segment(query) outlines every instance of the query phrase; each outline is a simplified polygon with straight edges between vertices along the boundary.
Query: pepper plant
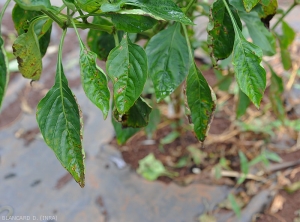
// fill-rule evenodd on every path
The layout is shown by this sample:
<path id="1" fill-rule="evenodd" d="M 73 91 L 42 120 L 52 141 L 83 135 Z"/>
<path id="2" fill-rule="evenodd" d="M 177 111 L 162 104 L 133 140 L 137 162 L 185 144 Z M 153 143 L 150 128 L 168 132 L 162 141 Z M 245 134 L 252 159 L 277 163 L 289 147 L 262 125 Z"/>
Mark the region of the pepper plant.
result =
<path id="1" fill-rule="evenodd" d="M 70 29 L 74 29 L 78 38 L 80 53 L 79 63 L 82 86 L 87 96 L 102 112 L 105 119 L 112 110 L 112 120 L 119 143 L 123 143 L 141 128 L 146 127 L 156 111 L 151 111 L 156 104 L 168 97 L 177 101 L 180 110 L 180 100 L 186 100 L 186 112 L 196 136 L 200 141 L 204 141 L 216 105 L 214 93 L 194 61 L 193 49 L 191 45 L 195 18 L 199 16 L 210 16 L 207 26 L 208 38 L 206 45 L 214 65 L 218 66 L 219 61 L 232 56 L 232 62 L 235 78 L 240 89 L 240 95 L 243 101 L 249 100 L 258 108 L 262 99 L 266 85 L 266 72 L 262 64 L 262 55 L 270 56 L 276 54 L 276 38 L 279 41 L 286 68 L 290 68 L 289 61 L 285 56 L 289 45 L 295 36 L 293 31 L 283 20 L 286 13 L 282 14 L 275 26 L 282 22 L 284 35 L 275 34 L 274 29 L 269 29 L 269 21 L 276 13 L 278 0 L 217 0 L 212 4 L 190 0 L 62 0 L 61 7 L 52 6 L 50 0 L 15 0 L 12 17 L 18 36 L 12 46 L 14 55 L 18 62 L 20 73 L 26 78 L 36 81 L 40 79 L 43 71 L 42 58 L 46 53 L 50 41 L 52 25 L 56 24 L 63 30 L 58 52 L 57 65 L 54 85 L 37 106 L 36 118 L 41 132 L 46 143 L 54 152 L 57 158 L 80 185 L 84 187 L 84 150 L 82 146 L 83 135 L 81 110 L 74 95 L 68 85 L 68 81 L 64 73 L 62 61 L 62 50 L 66 33 Z M 2 36 L 0 34 L 0 105 L 2 102 L 9 77 L 8 64 Z M 146 82 L 153 84 L 154 90 L 151 105 L 141 96 Z M 88 29 L 87 42 L 82 42 L 79 29 Z M 242 31 L 243 27 L 242 19 L 253 41 L 248 42 Z M 97 66 L 96 59 L 106 60 L 106 72 Z M 0 13 L 0 23 L 10 1 L 7 0 Z M 250 102 L 238 104 L 240 112 L 246 109 Z M 280 85 L 280 79 L 274 72 L 273 85 Z M 141 39 L 145 39 L 147 43 L 143 46 L 135 43 Z M 107 82 L 112 81 L 113 88 L 111 93 Z M 150 123 L 157 122 L 154 118 Z M 298 4 L 298 0 L 291 7 Z"/>

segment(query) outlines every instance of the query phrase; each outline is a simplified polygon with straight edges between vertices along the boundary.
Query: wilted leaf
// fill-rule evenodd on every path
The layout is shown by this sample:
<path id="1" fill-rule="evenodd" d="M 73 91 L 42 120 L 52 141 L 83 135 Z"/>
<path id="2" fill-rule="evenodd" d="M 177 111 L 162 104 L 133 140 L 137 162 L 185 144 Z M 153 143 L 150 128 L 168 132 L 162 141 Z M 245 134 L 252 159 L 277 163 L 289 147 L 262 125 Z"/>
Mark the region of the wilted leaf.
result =
<path id="1" fill-rule="evenodd" d="M 43 22 L 45 23 L 49 20 L 44 18 L 46 17 L 40 17 L 36 19 L 30 24 L 30 26 L 28 32 L 21 35 L 16 39 L 12 47 L 13 47 L 13 52 L 16 57 L 18 61 L 20 71 L 25 78 L 34 79 L 32 80 L 37 80 L 39 79 L 42 72 L 42 56 L 41 56 L 39 44 L 38 37 L 35 32 L 35 25 L 39 24 L 39 22 Z"/>
<path id="2" fill-rule="evenodd" d="M 55 82 L 54 86 L 49 91 L 43 99 L 38 103 L 36 117 L 41 132 L 46 143 L 54 152 L 60 162 L 72 175 L 82 188 L 84 185 L 84 151 L 82 147 L 82 119 L 80 113 L 81 112 L 74 96 L 68 85 L 68 83 L 64 73 L 61 61 L 61 42 L 58 58 Z"/>
<path id="3" fill-rule="evenodd" d="M 106 65 L 108 74 L 111 79 L 113 83 L 114 91 L 114 102 L 117 109 L 120 114 L 123 114 L 131 108 L 135 102 L 140 96 L 143 90 L 147 77 L 148 68 L 147 67 L 147 57 L 145 52 L 143 48 L 131 42 L 127 35 L 124 36 L 119 46 L 115 47 L 110 53 Z"/>
<path id="4" fill-rule="evenodd" d="M 161 161 L 157 160 L 153 154 L 152 152 L 145 157 L 139 161 L 139 168 L 137 169 L 137 173 L 144 177 L 145 179 L 150 180 L 155 180 L 160 176 L 167 176 L 172 177 L 177 175 L 178 174 L 174 172 L 167 171 Z"/>
<path id="5" fill-rule="evenodd" d="M 215 103 L 212 94 L 213 93 L 210 88 L 207 82 L 198 68 L 194 62 L 191 65 L 187 79 L 187 85 L 186 92 L 188 105 L 190 109 L 192 122 L 194 125 L 194 130 L 197 136 L 200 141 L 204 141 L 206 136 L 207 130 L 208 132 L 210 122 L 213 116 L 213 112 L 215 108 Z"/>
<path id="6" fill-rule="evenodd" d="M 153 37 L 151 39 L 146 47 L 146 51 L 148 58 L 149 69 L 150 75 L 154 85 L 156 97 L 158 101 L 160 101 L 173 92 L 182 82 L 185 78 L 188 72 L 188 64 L 189 60 L 188 49 L 186 41 L 181 34 L 180 30 L 181 24 L 177 23 L 167 29 L 160 32 Z"/>
<path id="7" fill-rule="evenodd" d="M 16 4 L 13 9 L 12 13 L 12 17 L 16 31 L 17 31 L 18 35 L 20 35 L 27 32 L 32 21 L 36 18 L 43 15 L 43 13 L 39 11 L 31 11 L 25 10 L 22 8 L 17 4 Z M 39 46 L 42 58 L 44 56 L 47 50 L 50 40 L 52 28 L 52 20 L 45 17 L 45 20 L 41 20 L 34 25 L 34 31 L 37 37 L 39 42 Z"/>
<path id="8" fill-rule="evenodd" d="M 225 7 L 223 0 L 217 0 L 211 5 L 210 20 L 208 27 L 209 41 L 211 42 L 212 50 L 214 57 L 219 60 L 227 58 L 232 52 L 234 43 L 234 37 L 235 35 L 233 26 L 231 21 L 230 16 Z M 232 7 L 231 6 L 231 10 L 237 22 L 240 29 L 242 29 L 242 25 L 240 21 L 239 17 L 237 13 L 237 10 Z"/>

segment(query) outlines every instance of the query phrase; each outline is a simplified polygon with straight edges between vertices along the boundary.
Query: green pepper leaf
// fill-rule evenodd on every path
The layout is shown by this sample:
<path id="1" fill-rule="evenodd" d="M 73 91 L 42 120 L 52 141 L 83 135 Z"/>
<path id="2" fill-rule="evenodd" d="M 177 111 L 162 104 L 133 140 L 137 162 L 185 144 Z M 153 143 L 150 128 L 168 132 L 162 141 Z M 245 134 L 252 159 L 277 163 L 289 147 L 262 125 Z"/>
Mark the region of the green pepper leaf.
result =
<path id="1" fill-rule="evenodd" d="M 250 99 L 256 107 L 259 107 L 264 91 L 266 87 L 266 73 L 265 69 L 261 66 L 262 56 L 263 54 L 261 49 L 257 46 L 247 41 L 244 37 L 236 22 L 226 1 L 224 0 L 223 1 L 230 15 L 234 28 L 235 36 L 233 58 L 233 62 L 235 74 L 238 84 L 240 88 Z"/>
<path id="2" fill-rule="evenodd" d="M 113 83 L 114 93 L 114 99 L 115 105 L 119 113 L 123 114 L 129 110 L 133 106 L 135 102 L 140 96 L 143 90 L 147 77 L 148 68 L 147 67 L 147 57 L 145 52 L 143 48 L 131 42 L 127 34 L 122 38 L 120 45 L 114 48 L 110 53 L 106 64 L 108 75 L 111 79 Z"/>
<path id="3" fill-rule="evenodd" d="M 248 97 L 248 96 L 244 94 L 241 90 L 239 90 L 239 94 L 237 106 L 236 113 L 237 118 L 239 118 L 245 114 L 247 109 L 249 106 L 251 102 Z"/>
<path id="4" fill-rule="evenodd" d="M 111 17 L 112 21 L 115 25 L 118 30 L 122 30 L 126 32 L 135 33 L 142 32 L 149 29 L 153 27 L 157 22 L 156 20 L 150 17 L 143 16 L 139 15 L 129 15 L 117 14 L 113 14 Z"/>
<path id="5" fill-rule="evenodd" d="M 35 26 L 40 27 L 40 25 L 48 22 L 48 19 L 44 17 L 39 17 L 34 20 L 30 25 L 27 33 L 24 33 L 18 37 L 15 41 L 13 45 L 13 52 L 16 57 L 18 61 L 20 71 L 24 77 L 34 80 L 38 80 L 40 78 L 42 71 L 42 57 L 40 51 L 39 43 L 37 34 L 35 32 Z M 40 29 L 43 30 L 43 28 Z"/>
<path id="6" fill-rule="evenodd" d="M 147 125 L 149 121 L 149 116 L 151 112 L 152 109 L 146 101 L 141 97 L 139 97 L 137 101 L 134 104 L 128 111 L 123 114 L 121 114 L 115 109 L 113 113 L 114 114 L 114 118 L 119 122 L 121 122 L 122 126 L 125 127 L 139 128 L 147 126 Z"/>
<path id="7" fill-rule="evenodd" d="M 116 135 L 117 143 L 120 145 L 125 144 L 127 140 L 135 134 L 140 131 L 140 128 L 132 128 L 130 127 L 124 128 L 121 123 L 117 122 L 113 116 L 112 119 L 112 124 L 113 124 Z"/>
<path id="8" fill-rule="evenodd" d="M 87 12 L 96 12 L 100 11 L 100 8 L 102 4 L 107 2 L 107 0 L 76 0 L 77 3 L 80 8 L 81 9 Z"/>
<path id="9" fill-rule="evenodd" d="M 274 35 L 267 29 L 261 21 L 259 14 L 255 11 L 251 11 L 250 13 L 238 11 L 241 18 L 246 24 L 247 27 L 249 31 L 249 33 L 253 41 L 253 43 L 260 47 L 263 51 L 265 55 L 272 56 L 276 54 L 276 39 Z"/>
<path id="10" fill-rule="evenodd" d="M 26 10 L 39 11 L 43 10 L 47 10 L 47 9 L 51 8 L 51 4 L 50 0 L 15 0 L 16 3 L 22 8 Z"/>
<path id="11" fill-rule="evenodd" d="M 126 3 L 127 4 L 133 5 L 139 7 L 146 12 L 148 12 L 152 14 L 160 17 L 166 20 L 171 20 L 175 21 L 180 22 L 187 25 L 193 25 L 193 23 L 182 11 L 172 0 L 150 0 L 152 1 L 146 0 L 127 0 Z"/>
<path id="12" fill-rule="evenodd" d="M 158 101 L 160 101 L 172 93 L 182 82 L 186 78 L 188 71 L 189 56 L 188 51 L 188 47 L 185 39 L 182 35 L 180 31 L 181 23 L 177 23 L 167 29 L 160 32 L 151 38 L 146 48 L 146 53 L 148 57 L 149 70 L 151 78 L 153 82 L 155 90 L 156 97 Z"/>
<path id="13" fill-rule="evenodd" d="M 227 58 L 232 52 L 233 48 L 235 35 L 233 26 L 230 17 L 222 0 L 217 0 L 212 4 L 210 14 L 210 21 L 207 28 L 209 36 L 208 42 L 209 41 L 212 48 L 214 57 L 218 60 Z M 230 8 L 235 18 L 240 29 L 242 29 L 242 25 L 238 15 L 236 9 L 231 6 Z"/>
<path id="14" fill-rule="evenodd" d="M 0 109 L 5 95 L 5 93 L 7 86 L 9 78 L 9 74 L 7 57 L 4 48 L 4 42 L 0 35 Z"/>
<path id="15" fill-rule="evenodd" d="M 194 61 L 191 65 L 189 73 L 187 77 L 187 83 L 186 92 L 188 105 L 190 109 L 191 113 L 191 119 L 194 126 L 194 130 L 198 139 L 201 141 L 204 141 L 212 118 L 215 107 L 215 102 L 212 95 L 213 93 L 210 88 L 207 82 L 203 76 L 201 72 L 197 67 Z"/>
<path id="16" fill-rule="evenodd" d="M 283 102 L 282 95 L 284 91 L 284 86 L 282 78 L 277 75 L 270 65 L 269 68 L 271 72 L 271 82 L 269 96 L 272 106 L 273 110 L 278 118 L 282 121 L 286 120 L 285 119 L 285 110 Z"/>
<path id="17" fill-rule="evenodd" d="M 82 43 L 80 54 L 80 61 L 81 79 L 84 91 L 87 96 L 103 113 L 104 120 L 107 117 L 109 110 L 110 92 L 107 84 L 108 84 L 107 78 L 103 70 L 98 67 L 96 63 L 97 55 L 90 51 L 88 51 L 86 47 Z"/>
<path id="18" fill-rule="evenodd" d="M 16 31 L 17 31 L 18 35 L 20 35 L 27 32 L 29 28 L 29 26 L 34 19 L 43 15 L 43 13 L 38 11 L 31 11 L 25 10 L 22 8 L 17 4 L 16 4 L 13 9 L 12 13 L 12 17 Z M 51 33 L 52 29 L 52 20 L 50 19 L 46 19 L 47 17 L 46 18 L 45 16 L 45 20 L 41 20 L 34 25 L 34 31 L 37 36 L 39 42 L 39 46 L 42 58 L 44 56 L 46 52 L 50 42 Z"/>
<path id="19" fill-rule="evenodd" d="M 54 86 L 49 91 L 43 99 L 38 103 L 36 117 L 41 132 L 46 143 L 54 152 L 57 158 L 63 166 L 68 170 L 75 180 L 82 187 L 84 187 L 84 151 L 82 147 L 82 118 L 80 109 L 72 92 L 68 86 L 68 82 L 64 74 L 61 58 L 63 38 L 62 38 L 58 57 L 56 74 Z"/>
<path id="20" fill-rule="evenodd" d="M 243 3 L 245 8 L 247 12 L 249 12 L 258 4 L 260 0 L 243 0 Z"/>
<path id="21" fill-rule="evenodd" d="M 154 108 L 150 114 L 149 119 L 149 124 L 145 127 L 145 131 L 148 137 L 148 138 L 152 138 L 153 137 L 153 133 L 157 130 L 157 127 L 160 122 L 160 116 L 161 118 L 160 110 L 158 108 Z"/>

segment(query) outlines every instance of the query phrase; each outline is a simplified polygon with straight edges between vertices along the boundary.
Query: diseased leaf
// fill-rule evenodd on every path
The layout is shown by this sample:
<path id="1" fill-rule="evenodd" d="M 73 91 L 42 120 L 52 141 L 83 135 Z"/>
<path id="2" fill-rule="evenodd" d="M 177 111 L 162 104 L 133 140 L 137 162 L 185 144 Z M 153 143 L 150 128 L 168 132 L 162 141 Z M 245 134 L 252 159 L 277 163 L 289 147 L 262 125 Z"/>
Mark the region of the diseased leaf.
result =
<path id="1" fill-rule="evenodd" d="M 193 25 L 193 23 L 181 10 L 172 0 L 150 0 L 152 1 L 146 0 L 127 0 L 125 4 L 128 4 L 133 5 L 139 7 L 146 12 L 148 12 L 152 14 L 160 17 L 166 20 L 171 20 L 175 21 L 180 22 L 187 25 Z"/>
<path id="2" fill-rule="evenodd" d="M 245 114 L 247 109 L 249 106 L 251 102 L 248 97 L 248 96 L 244 94 L 240 89 L 239 91 L 239 96 L 237 105 L 236 114 L 237 118 L 239 118 Z"/>
<path id="3" fill-rule="evenodd" d="M 132 107 L 126 112 L 123 114 L 121 114 L 115 109 L 113 114 L 115 119 L 122 124 L 123 127 L 126 127 L 139 128 L 147 126 L 147 125 L 149 121 L 149 116 L 151 112 L 152 108 L 148 105 L 142 97 L 139 97 Z"/>
<path id="4" fill-rule="evenodd" d="M 50 8 L 51 6 L 51 4 L 50 0 L 15 0 L 16 3 L 22 8 L 26 10 L 38 11 L 42 10 L 46 10 Z"/>
<path id="5" fill-rule="evenodd" d="M 38 17 L 43 15 L 43 13 L 39 11 L 31 11 L 25 10 L 22 8 L 17 4 L 16 4 L 13 9 L 12 13 L 12 17 L 16 31 L 17 31 L 18 35 L 28 32 L 29 26 L 34 19 Z M 50 19 L 46 19 L 47 17 L 46 18 L 45 16 L 45 20 L 41 20 L 34 25 L 34 31 L 37 36 L 39 42 L 39 46 L 42 58 L 44 56 L 47 50 L 50 40 L 52 28 L 52 20 Z"/>
<path id="6" fill-rule="evenodd" d="M 276 0 L 270 0 L 266 2 L 265 1 L 265 5 L 263 2 L 262 10 L 263 8 L 264 15 L 261 17 L 266 24 L 266 21 L 268 26 L 269 26 L 269 22 L 273 17 L 276 14 L 278 6 L 278 1 Z"/>
<path id="7" fill-rule="evenodd" d="M 212 46 L 212 50 L 214 57 L 218 60 L 227 58 L 232 52 L 234 43 L 234 37 L 235 35 L 233 26 L 230 17 L 222 0 L 217 0 L 211 5 L 210 20 L 207 30 L 208 30 L 208 40 Z M 231 6 L 231 10 L 237 22 L 240 29 L 242 29 L 242 25 L 238 15 L 237 10 L 232 7 Z"/>
<path id="8" fill-rule="evenodd" d="M 127 140 L 139 131 L 140 131 L 140 128 L 133 128 L 129 127 L 127 128 L 123 128 L 122 124 L 116 121 L 114 117 L 112 117 L 112 124 L 113 124 L 116 135 L 117 143 L 120 145 L 125 144 Z"/>
<path id="9" fill-rule="evenodd" d="M 58 58 L 55 82 L 54 86 L 49 91 L 43 99 L 39 103 L 37 107 L 37 113 L 36 115 L 38 124 L 41 132 L 46 143 L 54 152 L 57 158 L 64 167 L 68 170 L 75 180 L 82 187 L 84 187 L 84 151 L 82 147 L 82 119 L 80 114 L 81 112 L 74 95 L 68 86 L 68 82 L 64 74 L 64 73 L 61 61 L 61 48 L 62 44 L 61 42 Z"/>
<path id="10" fill-rule="evenodd" d="M 80 59 L 81 79 L 84 91 L 87 96 L 103 113 L 104 120 L 106 118 L 109 111 L 110 93 L 109 89 L 107 84 L 108 84 L 107 78 L 103 70 L 98 67 L 96 63 L 97 55 L 94 53 L 88 50 L 82 43 L 80 53 Z"/>
<path id="11" fill-rule="evenodd" d="M 272 66 L 269 66 L 271 73 L 271 81 L 269 97 L 272 105 L 273 110 L 278 118 L 282 121 L 284 121 L 285 117 L 285 110 L 283 102 L 282 95 L 284 91 L 284 87 L 282 78 L 277 75 L 271 67 Z"/>
<path id="12" fill-rule="evenodd" d="M 235 74 L 238 84 L 240 88 L 250 99 L 256 107 L 259 107 L 260 102 L 263 96 L 264 91 L 266 87 L 266 72 L 261 65 L 262 57 L 262 50 L 257 46 L 247 41 L 238 27 L 229 7 L 225 0 L 223 1 L 230 15 L 234 28 L 235 34 L 235 38 L 233 54 L 233 62 Z"/>
<path id="13" fill-rule="evenodd" d="M 253 8 L 258 4 L 260 0 L 243 0 L 243 3 L 245 8 L 247 12 L 250 12 L 252 9 Z"/>
<path id="14" fill-rule="evenodd" d="M 113 14 L 111 17 L 112 21 L 118 30 L 122 30 L 126 32 L 135 33 L 142 32 L 149 29 L 153 27 L 157 22 L 156 20 L 150 17 L 143 16 L 139 15 L 131 15 L 117 14 Z"/>
<path id="15" fill-rule="evenodd" d="M 5 94 L 5 90 L 6 92 L 7 85 L 9 78 L 9 74 L 7 57 L 4 48 L 4 42 L 1 36 L 0 37 L 0 110 Z"/>
<path id="16" fill-rule="evenodd" d="M 30 25 L 28 32 L 21 35 L 16 39 L 12 47 L 13 47 L 13 52 L 16 57 L 18 61 L 20 71 L 25 78 L 28 78 L 33 80 L 37 80 L 40 78 L 42 71 L 42 59 L 39 46 L 38 37 L 36 34 L 34 29 L 35 25 L 42 21 L 46 22 L 48 20 L 43 17 L 38 17 L 40 18 L 35 19 Z"/>
<path id="17" fill-rule="evenodd" d="M 213 112 L 215 108 L 215 103 L 212 94 L 213 93 L 210 88 L 207 82 L 198 68 L 197 68 L 195 63 L 193 63 L 190 68 L 189 73 L 187 77 L 187 81 L 186 86 L 187 84 L 186 92 L 188 105 L 190 109 L 191 113 L 191 119 L 194 126 L 194 130 L 197 137 L 200 141 L 204 141 L 208 130 L 209 129 L 209 125 L 213 116 Z"/>
<path id="18" fill-rule="evenodd" d="M 180 29 L 180 23 L 175 24 L 167 29 L 160 32 L 151 38 L 146 48 L 146 53 L 148 57 L 148 60 L 150 76 L 153 82 L 155 90 L 156 97 L 158 101 L 160 101 L 169 95 L 180 85 L 187 75 L 188 71 L 188 64 L 189 60 L 188 49 L 186 41 L 181 34 Z"/>
<path id="19" fill-rule="evenodd" d="M 115 47 L 110 53 L 106 65 L 108 74 L 113 83 L 114 93 L 114 100 L 117 111 L 121 114 L 123 114 L 129 110 L 140 96 L 143 90 L 147 77 L 148 68 L 147 67 L 147 57 L 145 52 L 143 48 L 131 42 L 128 35 L 124 35 L 121 42 L 119 46 Z"/>

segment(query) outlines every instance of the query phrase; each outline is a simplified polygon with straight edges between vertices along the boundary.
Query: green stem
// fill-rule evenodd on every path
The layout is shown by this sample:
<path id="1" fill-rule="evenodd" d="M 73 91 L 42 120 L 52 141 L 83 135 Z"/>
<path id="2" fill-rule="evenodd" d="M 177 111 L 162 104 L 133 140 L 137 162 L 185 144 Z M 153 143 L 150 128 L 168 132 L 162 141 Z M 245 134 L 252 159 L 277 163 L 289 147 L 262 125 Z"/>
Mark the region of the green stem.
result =
<path id="1" fill-rule="evenodd" d="M 187 7 L 183 9 L 183 12 L 186 14 L 192 6 L 194 4 L 195 0 L 191 0 L 187 6 Z"/>
<path id="2" fill-rule="evenodd" d="M 54 21 L 62 28 L 64 27 L 64 25 L 63 21 L 60 20 L 58 16 L 51 12 L 46 10 L 41 10 L 41 12 L 42 12 L 52 19 Z"/>
<path id="3" fill-rule="evenodd" d="M 116 48 L 119 44 L 119 39 L 117 31 L 115 30 L 113 33 L 115 44 Z"/>
<path id="4" fill-rule="evenodd" d="M 191 60 L 192 62 L 194 58 L 194 54 L 192 52 L 191 46 L 188 35 L 187 31 L 186 26 L 182 24 L 182 26 L 184 33 L 185 38 L 188 46 L 189 56 Z"/>
<path id="5" fill-rule="evenodd" d="M 71 22 L 73 26 L 75 31 L 78 38 L 78 39 L 81 49 L 84 49 L 85 47 L 85 46 L 82 41 L 78 31 L 75 24 L 73 19 L 71 19 Z"/>
<path id="6" fill-rule="evenodd" d="M 3 7 L 2 11 L 1 9 L 0 18 L 0 36 L 1 34 L 1 25 L 4 14 L 11 0 L 7 0 Z"/>
<path id="7" fill-rule="evenodd" d="M 67 29 L 64 29 L 62 35 L 59 46 L 58 55 L 58 63 L 60 63 L 62 62 L 62 49 L 64 41 L 66 35 Z M 58 78 L 60 79 L 61 82 L 61 77 L 62 79 L 61 74 L 63 72 L 58 72 L 59 74 Z M 59 64 L 58 67 L 60 68 L 62 67 L 61 64 Z"/>
<path id="8" fill-rule="evenodd" d="M 297 4 L 295 1 L 282 15 L 277 21 L 271 29 L 274 30 L 280 23 L 285 17 Z"/>

